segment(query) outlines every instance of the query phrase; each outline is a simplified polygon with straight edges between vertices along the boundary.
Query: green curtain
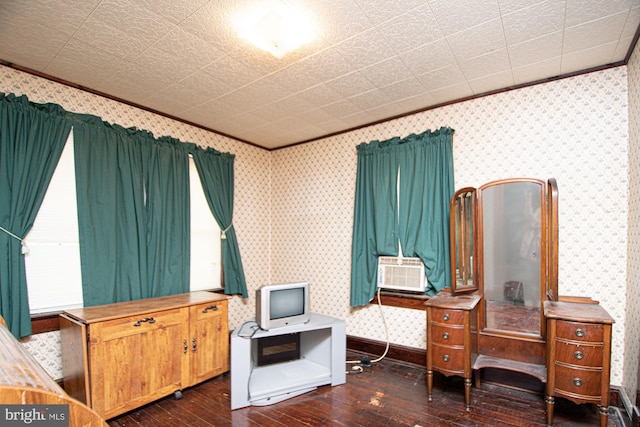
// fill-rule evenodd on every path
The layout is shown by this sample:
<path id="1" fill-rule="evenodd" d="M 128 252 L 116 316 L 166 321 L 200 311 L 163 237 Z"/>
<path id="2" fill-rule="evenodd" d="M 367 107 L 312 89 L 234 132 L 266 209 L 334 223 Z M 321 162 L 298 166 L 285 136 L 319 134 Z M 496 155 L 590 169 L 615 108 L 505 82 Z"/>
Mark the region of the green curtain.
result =
<path id="1" fill-rule="evenodd" d="M 384 142 L 374 141 L 369 144 L 361 144 L 356 148 L 358 152 L 352 247 L 351 288 L 351 306 L 365 305 L 372 299 L 376 291 L 377 259 L 379 254 L 397 255 L 398 251 L 397 162 L 397 147 L 400 137 Z"/>
<path id="2" fill-rule="evenodd" d="M 244 298 L 248 297 L 246 283 L 237 239 L 233 225 L 234 177 L 234 155 L 227 153 L 221 153 L 210 148 L 204 149 L 195 146 L 192 152 L 194 160 L 208 205 L 222 232 L 221 236 L 222 252 L 222 261 L 224 277 L 224 294 L 241 294 Z"/>
<path id="3" fill-rule="evenodd" d="M 455 191 L 453 171 L 452 137 L 453 129 L 442 128 L 435 132 L 427 131 L 419 135 L 412 135 L 406 138 L 406 142 L 403 146 L 403 155 L 399 156 L 400 181 L 399 238 L 405 256 L 419 257 L 423 262 L 428 280 L 427 294 L 434 295 L 451 283 L 451 276 L 449 260 L 450 251 L 449 230 L 449 202 Z"/>
<path id="4" fill-rule="evenodd" d="M 32 333 L 28 299 L 24 257 L 21 242 L 18 238 L 23 238 L 32 227 L 70 131 L 71 123 L 62 107 L 51 104 L 34 104 L 29 102 L 26 96 L 20 96 L 0 94 L 0 225 L 5 231 L 0 230 L 0 313 L 5 319 L 12 334 L 18 338 L 29 335 Z"/>
<path id="5" fill-rule="evenodd" d="M 189 288 L 189 196 L 188 155 L 183 145 L 175 140 L 163 139 L 155 140 L 150 133 L 105 123 L 95 116 L 79 116 L 74 128 L 77 201 L 84 305 L 89 306 L 187 292 Z"/>
<path id="6" fill-rule="evenodd" d="M 395 138 L 382 142 L 375 141 L 357 146 L 358 157 L 352 245 L 351 306 L 360 306 L 368 304 L 376 293 L 377 263 L 378 256 L 398 256 L 398 242 L 400 242 L 404 256 L 422 258 L 429 283 L 427 293 L 434 295 L 450 283 L 449 263 L 449 201 L 454 192 L 452 144 L 453 129 L 443 128 L 433 132 L 428 130 L 418 135 L 411 135 L 403 139 Z"/>

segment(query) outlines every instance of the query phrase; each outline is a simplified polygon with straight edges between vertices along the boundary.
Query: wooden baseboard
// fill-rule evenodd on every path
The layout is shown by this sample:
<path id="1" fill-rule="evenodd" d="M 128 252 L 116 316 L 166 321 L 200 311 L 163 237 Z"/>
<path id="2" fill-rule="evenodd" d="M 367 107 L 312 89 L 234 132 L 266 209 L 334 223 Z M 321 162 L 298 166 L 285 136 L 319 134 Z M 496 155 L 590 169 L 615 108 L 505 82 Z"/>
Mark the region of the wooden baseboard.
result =
<path id="1" fill-rule="evenodd" d="M 395 360 L 422 366 L 426 366 L 426 350 L 403 346 L 395 344 L 390 344 L 389 349 L 385 357 Z M 347 336 L 347 348 L 354 351 L 363 352 L 371 355 L 373 359 L 384 354 L 386 347 L 386 343 L 359 337 Z"/>

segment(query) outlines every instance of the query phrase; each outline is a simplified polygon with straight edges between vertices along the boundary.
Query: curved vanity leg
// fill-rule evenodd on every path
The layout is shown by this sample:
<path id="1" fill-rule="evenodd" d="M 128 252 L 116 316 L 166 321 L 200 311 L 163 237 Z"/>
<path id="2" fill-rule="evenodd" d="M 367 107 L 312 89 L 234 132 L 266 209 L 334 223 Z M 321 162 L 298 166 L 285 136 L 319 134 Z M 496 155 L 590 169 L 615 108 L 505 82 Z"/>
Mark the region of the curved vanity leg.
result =
<path id="1" fill-rule="evenodd" d="M 427 385 L 428 401 L 432 401 L 432 396 L 433 376 L 433 370 L 427 370 Z"/>
<path id="2" fill-rule="evenodd" d="M 472 379 L 470 378 L 466 378 L 464 379 L 465 391 L 465 407 L 468 412 L 470 409 L 471 393 L 472 383 Z"/>
<path id="3" fill-rule="evenodd" d="M 600 405 L 598 405 L 600 418 L 600 427 L 606 427 L 608 422 L 608 418 L 609 408 L 608 406 Z"/>
<path id="4" fill-rule="evenodd" d="M 545 398 L 546 406 L 545 408 L 546 412 L 546 422 L 547 426 L 552 426 L 553 414 L 554 409 L 555 397 L 551 395 L 546 395 L 546 400 Z"/>

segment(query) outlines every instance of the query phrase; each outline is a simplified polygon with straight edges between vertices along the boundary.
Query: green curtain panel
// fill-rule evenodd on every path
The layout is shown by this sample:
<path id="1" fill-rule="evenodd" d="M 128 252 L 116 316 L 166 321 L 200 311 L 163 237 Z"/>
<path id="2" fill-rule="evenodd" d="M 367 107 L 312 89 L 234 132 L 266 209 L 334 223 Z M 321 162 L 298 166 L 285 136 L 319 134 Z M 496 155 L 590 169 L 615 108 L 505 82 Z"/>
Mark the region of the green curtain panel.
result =
<path id="1" fill-rule="evenodd" d="M 224 278 L 224 294 L 239 294 L 246 298 L 248 297 L 246 283 L 237 239 L 233 225 L 234 175 L 234 160 L 235 156 L 228 153 L 221 153 L 210 148 L 206 149 L 195 147 L 192 152 L 194 160 L 208 205 L 222 232 L 222 259 Z"/>
<path id="2" fill-rule="evenodd" d="M 187 292 L 189 288 L 189 196 L 188 155 L 183 145 L 175 140 L 156 140 L 147 132 L 105 123 L 95 116 L 85 116 L 74 125 L 76 184 L 84 306 L 89 306 Z"/>
<path id="3" fill-rule="evenodd" d="M 395 138 L 384 142 L 374 141 L 368 144 L 360 144 L 357 148 L 357 166 L 355 207 L 352 242 L 351 306 L 366 305 L 372 299 L 376 291 L 377 257 L 381 254 L 398 255 L 398 230 L 397 181 L 398 169 L 397 148 L 400 138 Z"/>
<path id="4" fill-rule="evenodd" d="M 12 334 L 18 338 L 30 335 L 32 331 L 28 300 L 25 266 L 25 262 L 20 239 L 24 237 L 32 227 L 71 129 L 71 122 L 62 108 L 53 104 L 34 104 L 29 102 L 26 96 L 20 96 L 0 94 L 0 226 L 4 230 L 0 230 L 0 313 L 5 319 Z"/>
<path id="5" fill-rule="evenodd" d="M 409 257 L 419 257 L 423 261 L 428 280 L 427 294 L 434 295 L 450 283 L 449 260 L 449 201 L 454 192 L 452 141 L 454 130 L 449 128 L 442 128 L 436 131 L 428 130 L 418 135 L 411 135 L 403 139 L 395 138 L 382 142 L 375 141 L 357 146 L 358 157 L 352 245 L 351 306 L 362 306 L 368 304 L 373 298 L 377 289 L 377 257 L 398 255 L 398 241 L 402 247 L 403 255 Z"/>

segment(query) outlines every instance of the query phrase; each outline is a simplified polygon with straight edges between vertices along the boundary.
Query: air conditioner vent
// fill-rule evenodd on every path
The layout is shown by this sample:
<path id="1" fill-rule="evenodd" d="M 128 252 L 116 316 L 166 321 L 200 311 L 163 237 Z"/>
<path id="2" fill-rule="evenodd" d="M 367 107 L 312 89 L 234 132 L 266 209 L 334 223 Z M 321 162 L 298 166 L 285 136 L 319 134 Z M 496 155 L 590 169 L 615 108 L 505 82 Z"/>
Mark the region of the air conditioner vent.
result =
<path id="1" fill-rule="evenodd" d="M 425 292 L 425 287 L 427 282 L 423 264 L 420 258 L 408 257 L 395 257 L 383 256 L 378 258 L 378 287 L 385 289 L 389 289 L 420 292 Z"/>

